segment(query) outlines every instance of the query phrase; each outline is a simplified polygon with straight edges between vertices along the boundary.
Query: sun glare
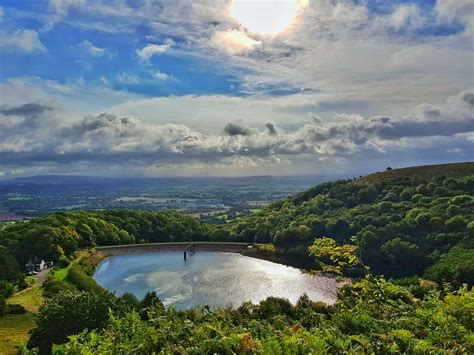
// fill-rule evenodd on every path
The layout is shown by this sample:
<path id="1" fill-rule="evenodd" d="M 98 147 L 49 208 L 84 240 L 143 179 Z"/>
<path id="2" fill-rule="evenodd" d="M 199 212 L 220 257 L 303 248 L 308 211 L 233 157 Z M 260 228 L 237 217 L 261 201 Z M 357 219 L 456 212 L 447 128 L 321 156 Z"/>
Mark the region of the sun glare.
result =
<path id="1" fill-rule="evenodd" d="M 291 22 L 295 17 L 299 8 L 308 2 L 304 0 L 233 0 L 231 7 L 231 16 L 237 20 L 251 32 L 266 34 L 274 34 L 283 31 Z"/>

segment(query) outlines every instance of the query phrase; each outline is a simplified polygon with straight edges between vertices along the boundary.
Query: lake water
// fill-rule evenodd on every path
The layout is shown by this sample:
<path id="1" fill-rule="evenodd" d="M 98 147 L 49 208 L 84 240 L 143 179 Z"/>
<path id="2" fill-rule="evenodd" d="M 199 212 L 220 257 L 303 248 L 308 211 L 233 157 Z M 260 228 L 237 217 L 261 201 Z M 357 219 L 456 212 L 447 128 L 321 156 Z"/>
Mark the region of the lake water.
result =
<path id="1" fill-rule="evenodd" d="M 180 309 L 185 309 L 196 305 L 225 306 L 236 307 L 247 300 L 256 303 L 270 296 L 286 298 L 294 304 L 304 292 L 313 300 L 332 303 L 336 300 L 335 291 L 337 284 L 334 279 L 310 275 L 295 268 L 259 259 L 248 257 L 237 253 L 215 252 L 197 252 L 184 261 L 182 251 L 111 256 L 99 265 L 93 277 L 103 287 L 120 295 L 126 292 L 131 292 L 140 299 L 149 291 L 155 291 L 166 306 L 173 305 Z"/>

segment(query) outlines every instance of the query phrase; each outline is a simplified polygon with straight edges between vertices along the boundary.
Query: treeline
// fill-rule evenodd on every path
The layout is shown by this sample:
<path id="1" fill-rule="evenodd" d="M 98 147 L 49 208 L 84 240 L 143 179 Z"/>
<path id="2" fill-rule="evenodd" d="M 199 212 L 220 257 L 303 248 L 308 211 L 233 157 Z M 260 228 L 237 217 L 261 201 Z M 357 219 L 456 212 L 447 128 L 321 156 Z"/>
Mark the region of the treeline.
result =
<path id="1" fill-rule="evenodd" d="M 238 220 L 223 227 L 222 234 L 233 240 L 263 243 L 274 243 L 283 253 L 303 261 L 307 261 L 307 247 L 315 239 L 328 236 L 340 243 L 349 243 L 359 246 L 363 263 L 371 267 L 373 272 L 391 277 L 401 277 L 424 274 L 438 281 L 452 281 L 474 283 L 474 164 L 466 164 L 466 171 L 449 177 L 449 169 L 442 175 L 405 175 L 383 180 L 383 173 L 378 179 L 367 182 L 363 179 L 357 180 L 348 180 L 325 183 L 298 195 L 274 204 L 260 213 Z"/>
<path id="2" fill-rule="evenodd" d="M 133 211 L 83 211 L 67 213 L 57 213 L 30 221 L 6 226 L 0 233 L 0 298 L 7 298 L 16 287 L 22 287 L 23 277 L 23 267 L 32 257 L 67 264 L 78 250 L 98 246 L 141 243 L 146 242 L 157 242 L 207 240 L 209 227 L 196 219 L 173 211 L 161 212 Z"/>

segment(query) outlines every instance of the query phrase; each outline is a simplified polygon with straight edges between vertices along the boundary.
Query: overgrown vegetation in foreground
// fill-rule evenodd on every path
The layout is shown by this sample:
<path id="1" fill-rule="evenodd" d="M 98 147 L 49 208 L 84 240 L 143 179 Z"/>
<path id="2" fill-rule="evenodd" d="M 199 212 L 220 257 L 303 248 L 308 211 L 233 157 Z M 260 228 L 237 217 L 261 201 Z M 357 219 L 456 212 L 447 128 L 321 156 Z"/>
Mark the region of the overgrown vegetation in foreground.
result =
<path id="1" fill-rule="evenodd" d="M 8 226 L 0 231 L 0 312 L 3 299 L 25 284 L 19 267 L 33 255 L 54 260 L 67 269 L 62 276 L 48 279 L 44 286 L 47 300 L 38 314 L 38 326 L 29 343 L 30 348 L 38 348 L 40 352 L 71 353 L 246 353 L 336 353 L 346 351 L 374 353 L 400 352 L 417 353 L 472 353 L 474 349 L 474 297 L 471 288 L 474 282 L 474 163 L 401 171 L 396 170 L 356 180 L 326 183 L 274 205 L 252 216 L 239 219 L 226 225 L 210 225 L 174 212 L 115 211 L 59 213 L 29 222 Z M 354 276 L 354 284 L 340 288 L 338 304 L 330 307 L 302 298 L 295 307 L 284 300 L 270 298 L 258 305 L 243 305 L 238 310 L 198 308 L 185 311 L 163 308 L 161 302 L 152 295 L 139 302 L 129 295 L 117 298 L 97 286 L 90 277 L 91 266 L 84 262 L 68 266 L 77 250 L 95 246 L 170 241 L 220 241 L 273 243 L 278 253 L 287 260 L 314 269 Z M 392 277 L 395 281 L 386 281 L 380 274 Z M 367 275 L 367 265 L 372 273 Z"/>
<path id="2" fill-rule="evenodd" d="M 270 297 L 256 305 L 244 303 L 237 309 L 220 309 L 212 310 L 205 306 L 183 311 L 171 307 L 166 309 L 154 293 L 149 293 L 140 301 L 130 294 L 117 297 L 99 288 L 80 292 L 60 292 L 46 300 L 38 315 L 37 329 L 33 333 L 28 345 L 31 353 L 76 354 L 100 354 L 104 353 L 141 354 L 161 353 L 166 354 L 224 354 L 247 353 L 278 354 L 316 354 L 354 352 L 367 353 L 472 353 L 474 349 L 474 292 L 464 287 L 454 291 L 427 280 L 419 280 L 406 287 L 369 274 L 350 285 L 343 286 L 338 293 L 339 301 L 333 306 L 311 301 L 303 295 L 295 306 L 283 299 Z M 319 253 L 321 260 L 334 260 L 323 266 L 337 268 L 352 264 L 358 264 L 357 251 L 344 246 L 335 253 L 329 250 Z"/>

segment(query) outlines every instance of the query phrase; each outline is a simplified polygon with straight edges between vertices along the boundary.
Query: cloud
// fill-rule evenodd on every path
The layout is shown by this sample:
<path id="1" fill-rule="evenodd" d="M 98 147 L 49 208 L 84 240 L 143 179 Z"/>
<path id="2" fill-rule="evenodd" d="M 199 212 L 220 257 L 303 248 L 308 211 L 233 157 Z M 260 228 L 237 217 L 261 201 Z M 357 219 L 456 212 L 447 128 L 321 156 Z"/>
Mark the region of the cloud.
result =
<path id="1" fill-rule="evenodd" d="M 268 130 L 269 134 L 274 135 L 278 134 L 277 130 L 274 124 L 270 122 L 267 122 L 265 125 Z"/>
<path id="2" fill-rule="evenodd" d="M 153 56 L 159 54 L 163 54 L 169 51 L 174 43 L 171 39 L 167 39 L 163 44 L 148 44 L 144 47 L 141 49 L 136 51 L 137 54 L 142 61 L 147 61 Z"/>
<path id="3" fill-rule="evenodd" d="M 52 110 L 51 107 L 39 104 L 27 103 L 20 106 L 10 108 L 6 107 L 0 107 L 0 114 L 6 116 L 19 116 L 28 117 L 41 115 L 45 112 Z"/>
<path id="4" fill-rule="evenodd" d="M 250 37 L 245 33 L 241 30 L 233 30 L 223 31 L 217 31 L 214 35 L 212 40 L 214 46 L 220 50 L 232 55 L 235 54 L 239 54 L 243 52 L 250 51 L 256 48 L 263 43 Z"/>
<path id="5" fill-rule="evenodd" d="M 67 25 L 83 31 L 133 35 L 142 46 L 135 52 L 142 63 L 147 63 L 155 55 L 172 54 L 176 57 L 190 59 L 200 68 L 207 67 L 220 74 L 232 76 L 238 83 L 235 92 L 255 96 L 271 96 L 295 92 L 302 89 L 323 94 L 333 94 L 343 101 L 358 99 L 371 105 L 372 112 L 357 111 L 363 114 L 375 114 L 377 110 L 394 112 L 400 107 L 411 107 L 422 101 L 437 101 L 471 85 L 472 37 L 466 36 L 470 24 L 472 0 L 438 0 L 435 5 L 422 2 L 393 2 L 313 0 L 303 7 L 287 29 L 273 37 L 247 33 L 238 21 L 230 16 L 230 0 L 165 0 L 140 2 L 117 0 L 50 0 L 51 9 L 62 14 Z M 173 38 L 170 46 L 163 38 Z"/>
<path id="6" fill-rule="evenodd" d="M 229 123 L 225 126 L 223 131 L 226 135 L 233 136 L 248 136 L 252 135 L 252 130 L 248 127 L 239 122 L 235 122 L 233 123 Z"/>
<path id="7" fill-rule="evenodd" d="M 386 20 L 389 26 L 397 30 L 405 29 L 414 30 L 418 29 L 422 27 L 425 21 L 422 15 L 419 7 L 415 4 L 403 4 L 397 6 L 395 11 L 391 14 L 390 14 Z"/>
<path id="8" fill-rule="evenodd" d="M 67 15 L 70 7 L 77 6 L 85 5 L 86 4 L 86 0 L 49 0 L 49 5 L 52 10 L 53 10 L 59 15 L 63 16 Z"/>
<path id="9" fill-rule="evenodd" d="M 157 71 L 152 72 L 152 76 L 155 80 L 162 81 L 179 81 L 174 76 L 160 71 L 159 70 L 155 70 Z"/>
<path id="10" fill-rule="evenodd" d="M 366 118 L 356 114 L 338 114 L 329 122 L 308 123 L 293 130 L 278 129 L 271 123 L 266 124 L 265 130 L 252 129 L 240 122 L 231 122 L 224 126 L 223 134 L 206 134 L 182 125 L 169 123 L 161 124 L 147 123 L 133 117 L 120 117 L 110 113 L 87 116 L 80 120 L 66 122 L 59 117 L 61 110 L 35 102 L 13 107 L 1 106 L 0 114 L 0 167 L 44 166 L 50 164 L 92 166 L 99 163 L 104 166 L 121 165 L 129 167 L 164 166 L 175 166 L 188 167 L 199 163 L 203 169 L 216 164 L 246 164 L 249 168 L 264 165 L 275 166 L 281 161 L 291 164 L 301 161 L 347 160 L 391 157 L 395 160 L 401 151 L 433 156 L 450 152 L 460 157 L 471 158 L 474 139 L 473 92 L 464 91 L 437 105 L 422 104 L 417 107 L 413 115 L 401 116 L 375 116 Z"/>
<path id="11" fill-rule="evenodd" d="M 474 33 L 474 3 L 469 0 L 438 0 L 436 4 L 436 11 L 438 18 L 441 23 L 447 24 L 451 24 L 455 22 L 458 22 L 464 25 L 467 35 Z"/>
<path id="12" fill-rule="evenodd" d="M 140 78 L 137 74 L 133 73 L 121 73 L 116 76 L 116 80 L 120 83 L 124 84 L 135 85 L 140 83 Z"/>
<path id="13" fill-rule="evenodd" d="M 27 54 L 35 52 L 41 52 L 46 50 L 44 46 L 41 42 L 37 32 L 33 30 L 18 30 L 11 32 L 0 32 L 0 49 L 1 49 L 7 52 L 18 52 Z"/>
<path id="14" fill-rule="evenodd" d="M 91 42 L 87 41 L 83 41 L 77 46 L 85 53 L 93 57 L 111 57 L 113 53 L 109 52 L 106 48 L 101 48 L 94 45 Z"/>

